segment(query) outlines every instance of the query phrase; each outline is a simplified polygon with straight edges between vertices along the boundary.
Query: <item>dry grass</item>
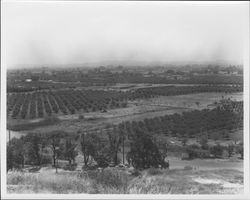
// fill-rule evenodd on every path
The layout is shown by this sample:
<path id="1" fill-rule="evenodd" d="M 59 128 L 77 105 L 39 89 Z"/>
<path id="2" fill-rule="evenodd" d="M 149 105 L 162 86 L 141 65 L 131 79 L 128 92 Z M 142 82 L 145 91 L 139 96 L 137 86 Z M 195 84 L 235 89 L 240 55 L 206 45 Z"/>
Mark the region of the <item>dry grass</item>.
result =
<path id="1" fill-rule="evenodd" d="M 243 192 L 243 173 L 236 170 L 213 170 L 205 171 L 183 170 L 176 169 L 172 170 L 151 169 L 143 171 L 140 176 L 137 177 L 130 175 L 124 171 L 116 169 L 106 169 L 101 172 L 96 171 L 82 172 L 74 172 L 60 171 L 59 173 L 51 172 L 32 173 L 12 172 L 7 174 L 7 189 L 9 193 L 67 193 L 114 194 L 236 194 Z"/>
<path id="2" fill-rule="evenodd" d="M 236 170 L 212 170 L 208 171 L 178 170 L 165 170 L 155 169 L 153 170 L 151 169 L 144 172 L 141 178 L 137 178 L 133 180 L 130 184 L 128 188 L 128 193 L 141 194 L 228 194 L 243 193 L 243 177 L 242 173 Z M 204 180 L 210 180 L 211 183 L 200 183 L 194 180 L 202 176 Z M 220 180 L 218 183 L 214 180 Z"/>
<path id="3" fill-rule="evenodd" d="M 12 192 L 17 193 L 59 193 L 57 194 L 66 193 L 91 193 L 91 182 L 88 180 L 79 179 L 76 174 L 72 174 L 68 173 L 69 174 L 61 173 L 56 174 L 40 173 L 30 173 L 14 172 L 10 174 L 8 174 L 7 183 L 11 185 L 10 188 L 8 185 L 8 190 L 11 194 Z M 21 186 L 22 187 L 17 187 L 17 186 Z"/>

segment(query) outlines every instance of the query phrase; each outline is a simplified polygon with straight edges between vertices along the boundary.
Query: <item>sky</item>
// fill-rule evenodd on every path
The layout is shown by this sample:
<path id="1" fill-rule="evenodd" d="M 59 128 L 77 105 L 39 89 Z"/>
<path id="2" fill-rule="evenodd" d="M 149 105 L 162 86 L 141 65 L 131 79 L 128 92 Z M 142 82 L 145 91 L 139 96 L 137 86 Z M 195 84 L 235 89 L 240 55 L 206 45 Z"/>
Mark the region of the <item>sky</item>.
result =
<path id="1" fill-rule="evenodd" d="M 19 65 L 42 65 L 94 63 L 100 64 L 105 63 L 111 64 L 115 63 L 138 62 L 146 63 L 155 62 L 203 62 L 220 60 L 232 62 L 242 63 L 244 46 L 247 14 L 247 2 L 239 3 L 232 2 L 216 3 L 212 2 L 208 3 L 197 2 L 192 4 L 185 2 L 127 2 L 80 2 L 58 1 L 46 2 L 10 2 L 2 4 L 3 41 L 5 57 L 8 68 Z"/>

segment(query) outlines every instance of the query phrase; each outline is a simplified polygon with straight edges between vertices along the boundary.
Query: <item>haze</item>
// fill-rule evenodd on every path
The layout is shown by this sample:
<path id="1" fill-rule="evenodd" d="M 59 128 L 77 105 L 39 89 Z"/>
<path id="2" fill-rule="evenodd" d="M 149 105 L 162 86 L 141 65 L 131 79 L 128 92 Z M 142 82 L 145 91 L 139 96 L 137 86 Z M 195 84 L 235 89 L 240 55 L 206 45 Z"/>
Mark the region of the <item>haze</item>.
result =
<path id="1" fill-rule="evenodd" d="M 3 4 L 3 34 L 4 50 L 6 54 L 6 62 L 8 67 L 25 64 L 32 65 L 41 65 L 95 63 L 100 63 L 139 62 L 165 62 L 188 61 L 203 62 L 219 60 L 242 63 L 245 25 L 248 3 L 205 3 L 165 2 L 79 2 L 56 1 L 54 2 L 11 2 Z"/>

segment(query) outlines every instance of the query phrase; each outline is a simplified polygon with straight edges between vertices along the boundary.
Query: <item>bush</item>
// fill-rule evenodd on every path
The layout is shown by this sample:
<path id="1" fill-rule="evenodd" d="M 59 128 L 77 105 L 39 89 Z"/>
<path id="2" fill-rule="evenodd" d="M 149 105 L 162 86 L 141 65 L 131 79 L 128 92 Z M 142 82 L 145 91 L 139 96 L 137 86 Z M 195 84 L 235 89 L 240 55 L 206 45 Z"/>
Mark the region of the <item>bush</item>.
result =
<path id="1" fill-rule="evenodd" d="M 109 169 L 107 168 L 100 172 L 96 170 L 94 171 L 88 171 L 88 177 L 96 182 L 96 184 L 100 184 L 104 187 L 113 187 L 117 189 L 126 187 L 128 183 L 128 179 L 127 175 L 123 172 L 122 171 L 111 168 Z"/>
<path id="2" fill-rule="evenodd" d="M 95 158 L 94 158 L 97 163 L 98 166 L 104 168 L 108 167 L 110 162 L 110 158 L 105 155 L 97 155 L 99 156 L 95 156 Z"/>
<path id="3" fill-rule="evenodd" d="M 224 150 L 222 146 L 219 144 L 217 144 L 217 145 L 210 148 L 210 151 L 212 155 L 213 153 L 214 157 L 219 158 L 221 158 L 223 154 L 223 150 Z"/>
<path id="4" fill-rule="evenodd" d="M 70 164 L 63 166 L 64 171 L 65 170 L 72 171 L 76 170 L 77 166 L 77 164 L 73 164 L 69 165 Z"/>
<path id="5" fill-rule="evenodd" d="M 37 172 L 42 168 L 39 166 L 34 166 L 36 167 L 32 167 L 28 168 L 28 171 L 32 173 L 33 172 Z"/>
<path id="6" fill-rule="evenodd" d="M 160 169 L 156 168 L 149 168 L 147 171 L 149 175 L 159 175 L 163 173 L 164 172 Z"/>
<path id="7" fill-rule="evenodd" d="M 138 170 L 135 169 L 131 171 L 131 175 L 133 176 L 137 176 L 135 177 L 140 176 L 141 176 L 141 172 Z"/>
<path id="8" fill-rule="evenodd" d="M 188 146 L 186 150 L 188 154 L 189 159 L 200 158 L 206 158 L 210 157 L 210 152 L 207 150 L 201 149 L 199 146 L 195 145 L 191 145 L 189 146 Z"/>
<path id="9" fill-rule="evenodd" d="M 243 159 L 244 153 L 244 147 L 243 143 L 240 143 L 236 148 L 237 153 L 238 153 L 242 156 L 239 158 Z"/>

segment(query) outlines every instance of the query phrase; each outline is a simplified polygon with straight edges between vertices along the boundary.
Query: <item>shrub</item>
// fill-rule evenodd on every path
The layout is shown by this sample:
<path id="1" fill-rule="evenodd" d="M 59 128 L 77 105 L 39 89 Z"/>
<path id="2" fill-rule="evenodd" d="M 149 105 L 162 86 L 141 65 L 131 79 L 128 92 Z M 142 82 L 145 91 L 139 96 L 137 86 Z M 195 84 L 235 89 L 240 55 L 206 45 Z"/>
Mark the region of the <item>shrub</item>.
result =
<path id="1" fill-rule="evenodd" d="M 207 150 L 201 149 L 199 146 L 195 145 L 191 145 L 189 146 L 188 146 L 186 150 L 188 154 L 189 159 L 200 158 L 206 158 L 210 157 L 210 152 Z"/>
<path id="2" fill-rule="evenodd" d="M 76 170 L 77 166 L 77 164 L 70 164 L 72 165 L 69 164 L 62 167 L 64 168 L 62 169 L 72 171 Z"/>
<path id="3" fill-rule="evenodd" d="M 219 144 L 217 144 L 217 145 L 210 148 L 211 155 L 212 154 L 215 156 L 213 157 L 220 158 L 221 158 L 223 153 L 223 147 Z"/>
<path id="4" fill-rule="evenodd" d="M 160 169 L 156 168 L 149 168 L 147 171 L 149 175 L 158 175 L 163 173 L 164 172 Z"/>
<path id="5" fill-rule="evenodd" d="M 136 177 L 141 175 L 141 172 L 140 171 L 135 169 L 136 170 L 132 170 L 131 173 L 131 175 L 136 176 Z"/>
<path id="6" fill-rule="evenodd" d="M 102 168 L 108 167 L 110 162 L 110 158 L 108 156 L 104 155 L 96 155 L 98 156 L 94 156 L 96 157 L 94 158 L 97 163 L 97 165 L 100 167 L 104 167 Z"/>
<path id="7" fill-rule="evenodd" d="M 100 172 L 96 170 L 94 171 L 88 171 L 88 177 L 96 182 L 96 184 L 99 184 L 103 186 L 104 187 L 113 187 L 118 189 L 121 188 L 127 187 L 128 182 L 128 178 L 126 174 L 123 172 L 122 171 L 111 168 L 107 168 Z"/>
<path id="8" fill-rule="evenodd" d="M 236 150 L 237 152 L 238 153 L 242 156 L 239 158 L 243 159 L 244 153 L 244 147 L 243 143 L 240 143 L 237 147 L 236 149 L 238 150 Z"/>

